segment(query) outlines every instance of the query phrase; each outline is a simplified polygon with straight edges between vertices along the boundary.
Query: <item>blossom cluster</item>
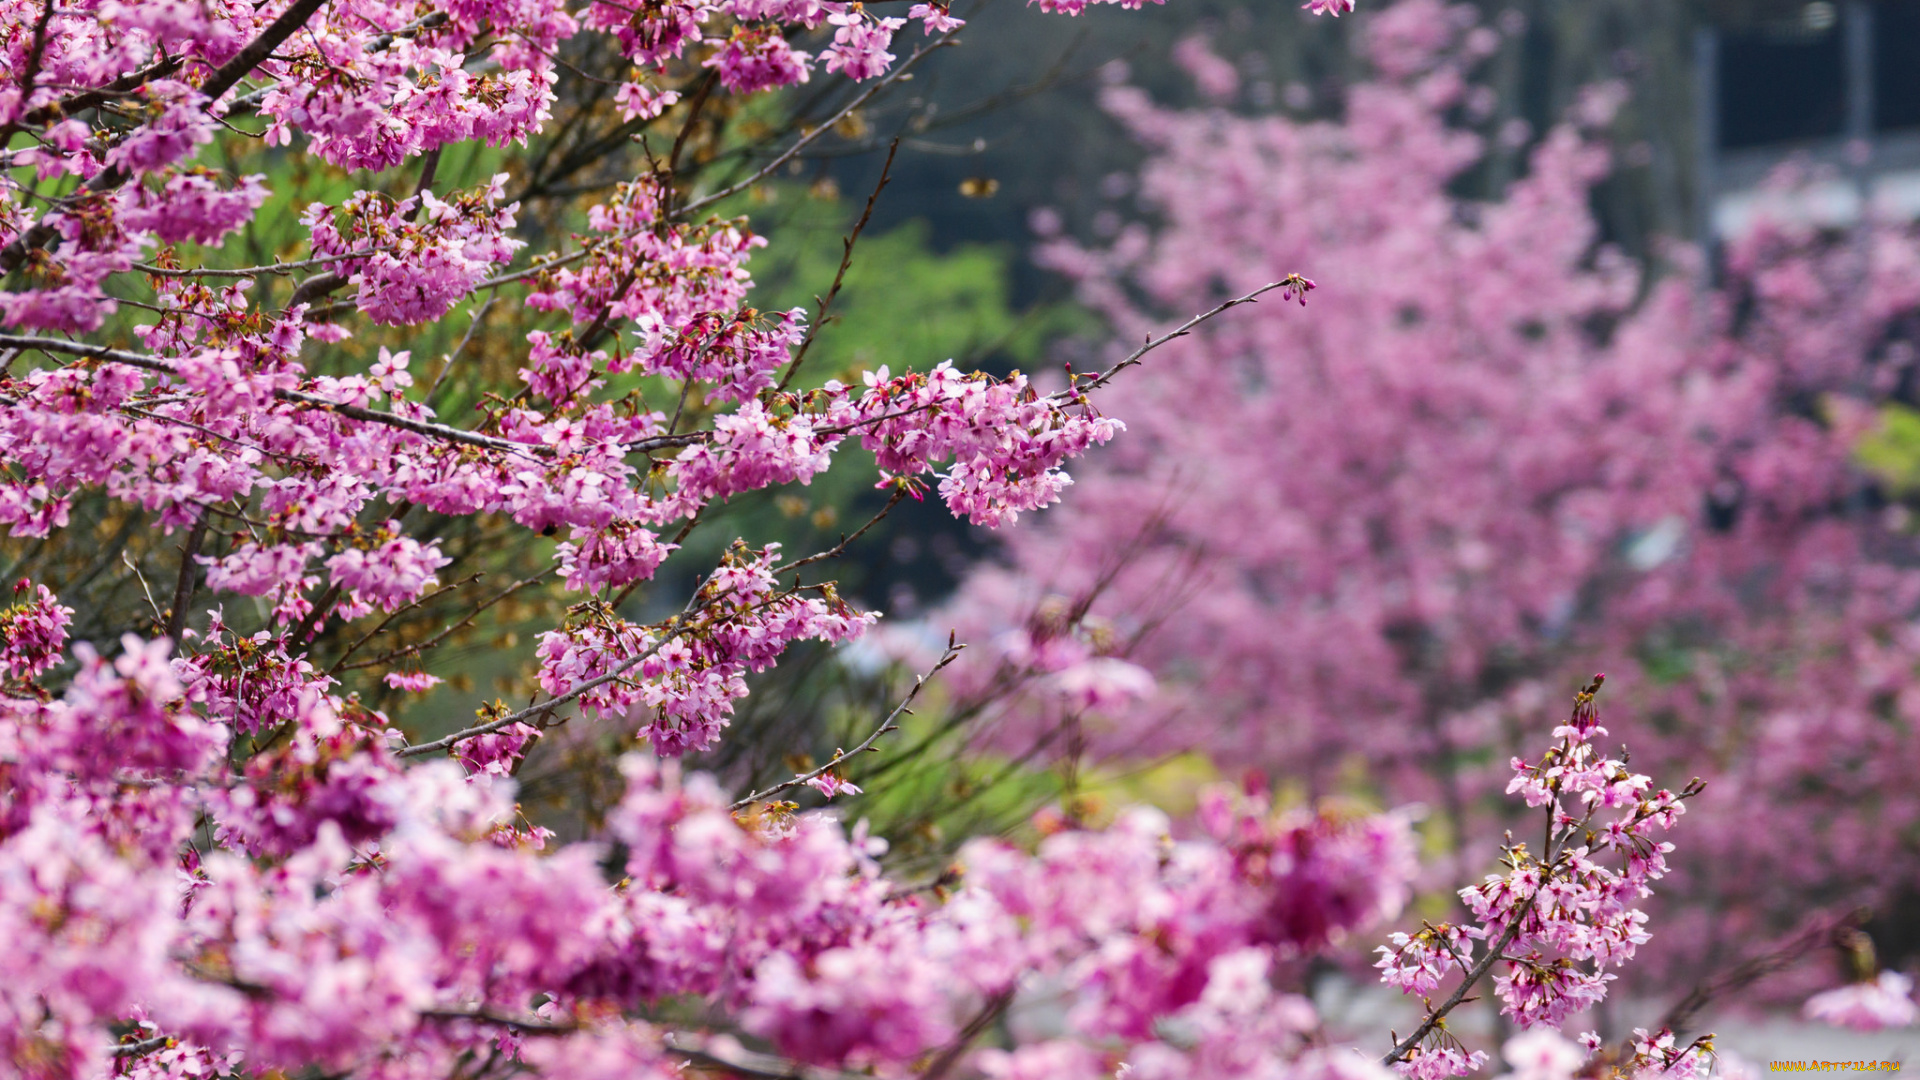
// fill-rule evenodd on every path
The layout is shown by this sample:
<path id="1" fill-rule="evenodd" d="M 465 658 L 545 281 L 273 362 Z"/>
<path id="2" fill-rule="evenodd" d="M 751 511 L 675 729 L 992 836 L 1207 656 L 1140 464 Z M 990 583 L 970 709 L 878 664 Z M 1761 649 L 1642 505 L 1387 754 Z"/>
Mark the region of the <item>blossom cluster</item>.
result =
<path id="1" fill-rule="evenodd" d="M 160 1076 L 207 1061 L 248 1076 L 315 1068 L 352 1075 L 443 1073 L 476 1052 L 546 1076 L 676 1076 L 689 1048 L 725 1061 L 744 1052 L 734 1035 L 678 1031 L 622 1018 L 672 1002 L 703 1001 L 708 1024 L 771 1048 L 783 1060 L 899 1077 L 941 1054 L 1000 1080 L 1290 1076 L 1385 1080 L 1391 1072 L 1327 1040 L 1313 1005 L 1287 989 L 1290 968 L 1404 910 L 1418 869 L 1407 815 L 1276 808 L 1262 795 L 1210 789 L 1185 839 L 1159 811 L 1132 808 L 1101 829 L 1053 816 L 1032 849 L 975 839 L 931 887 L 887 876 L 884 839 L 785 803 L 731 804 L 715 780 L 638 752 L 622 758 L 625 792 L 595 836 L 556 847 L 551 833 L 518 825 L 507 774 L 444 761 L 405 767 L 384 717 L 317 690 L 289 717 L 281 740 L 234 768 L 224 752 L 233 728 L 198 711 L 217 675 L 159 643 L 130 639 L 111 663 L 77 645 L 78 674 L 58 701 L 0 700 L 10 795 L 0 826 L 0 922 L 9 928 L 14 979 L 0 993 L 0 1059 L 34 1077 Z M 1577 714 L 1545 759 L 1575 766 L 1550 778 L 1546 764 L 1527 772 L 1573 805 L 1598 789 L 1567 778 L 1601 765 L 1584 752 L 1605 731 Z M 1527 1080 L 1565 1080 L 1584 1059 L 1539 1013 L 1540 1030 L 1506 1048 Z M 1643 1032 L 1633 1070 L 1694 1077 L 1699 1048 Z M 999 1047 L 975 1048 L 968 1033 L 1016 1008 L 1061 1018 Z M 1498 951 L 1561 933 L 1523 912 L 1504 924 L 1489 912 L 1476 932 Z M 1564 837 L 1592 822 L 1556 814 Z"/>
<path id="2" fill-rule="evenodd" d="M 1462 890 L 1459 896 L 1473 919 L 1471 925 L 1427 924 L 1415 933 L 1397 933 L 1379 950 L 1383 982 L 1427 1000 L 1450 975 L 1459 974 L 1463 990 L 1496 965 L 1503 969 L 1492 981 L 1503 1013 L 1522 1029 L 1560 1029 L 1570 1017 L 1601 1002 L 1614 975 L 1649 938 L 1646 914 L 1635 905 L 1652 894 L 1651 883 L 1665 876 L 1672 842 L 1655 838 L 1671 828 L 1700 787 L 1697 781 L 1681 792 L 1651 791 L 1651 778 L 1628 771 L 1624 760 L 1602 756 L 1594 741 L 1606 736 L 1594 703 L 1603 675 L 1578 694 L 1570 720 L 1553 731 L 1558 742 L 1536 762 L 1515 758 L 1508 794 L 1519 794 L 1530 808 L 1547 808 L 1544 848 L 1536 854 L 1521 842 L 1505 849 L 1506 872 Z M 1426 1024 L 1432 1043 L 1410 1040 L 1395 1065 L 1403 1074 L 1429 1080 L 1464 1075 L 1478 1068 L 1485 1055 L 1465 1055 L 1438 1022 Z M 1441 1021 L 1451 1003 L 1435 1011 L 1429 1001 L 1430 1017 Z"/>
<path id="3" fill-rule="evenodd" d="M 1509 852 L 1516 865 L 1510 873 L 1463 892 L 1462 897 L 1477 920 L 1482 940 L 1504 939 L 1518 962 L 1501 957 L 1509 972 L 1494 981 L 1508 1013 L 1522 1026 L 1553 1025 L 1603 998 L 1609 975 L 1600 973 L 1631 960 L 1638 945 L 1648 940 L 1645 914 L 1632 905 L 1652 894 L 1651 883 L 1665 875 L 1672 842 L 1655 839 L 1655 832 L 1670 829 L 1694 790 L 1650 792 L 1651 779 L 1628 770 L 1623 760 L 1602 757 L 1592 743 L 1607 732 L 1594 721 L 1589 690 L 1572 723 L 1555 732 L 1565 740 L 1536 765 L 1516 760 L 1514 785 L 1531 807 L 1555 803 L 1551 826 L 1560 847 L 1557 861 L 1529 864 L 1518 846 Z M 1596 861 L 1605 855 L 1620 860 L 1617 872 Z M 1568 809 L 1557 804 L 1562 796 L 1574 802 Z M 1579 965 L 1589 960 L 1596 970 L 1586 971 Z"/>
<path id="4" fill-rule="evenodd" d="M 0 702 L 11 794 L 0 830 L 0 919 L 9 928 L 11 981 L 0 992 L 0 1059 L 32 1076 L 106 1076 L 113 1054 L 136 1075 L 166 1075 L 171 1064 L 204 1060 L 253 1076 L 309 1068 L 372 1076 L 398 1060 L 414 1073 L 448 1069 L 465 1054 L 497 1052 L 546 1076 L 578 1076 L 593 1061 L 631 1076 L 678 1075 L 668 1031 L 618 1018 L 690 994 L 790 1060 L 897 1075 L 932 1052 L 968 1053 L 984 1076 L 1105 1077 L 1124 1062 L 1144 1076 L 1254 1077 L 1281 1065 L 1360 1078 L 1388 1074 L 1348 1052 L 1315 1048 L 1312 1006 L 1273 987 L 1274 967 L 1400 911 L 1416 868 L 1405 817 L 1283 813 L 1238 795 L 1209 794 L 1202 835 L 1175 841 L 1164 815 L 1136 809 L 1103 830 L 1057 824 L 1032 853 L 989 839 L 968 845 L 949 884 L 929 891 L 883 876 L 884 841 L 782 803 L 735 811 L 714 781 L 638 753 L 622 760 L 627 790 L 597 839 L 552 848 L 549 835 L 513 825 L 512 781 L 443 761 L 403 768 L 378 715 L 320 693 L 287 722 L 291 733 L 235 770 L 225 763 L 229 725 L 198 714 L 210 674 L 158 643 L 129 639 L 113 662 L 76 646 L 80 672 L 57 702 Z M 1031 993 L 1063 1003 L 1067 1027 L 1010 1051 L 973 1052 L 959 1033 Z M 110 1028 L 132 1031 L 116 1051 Z"/>

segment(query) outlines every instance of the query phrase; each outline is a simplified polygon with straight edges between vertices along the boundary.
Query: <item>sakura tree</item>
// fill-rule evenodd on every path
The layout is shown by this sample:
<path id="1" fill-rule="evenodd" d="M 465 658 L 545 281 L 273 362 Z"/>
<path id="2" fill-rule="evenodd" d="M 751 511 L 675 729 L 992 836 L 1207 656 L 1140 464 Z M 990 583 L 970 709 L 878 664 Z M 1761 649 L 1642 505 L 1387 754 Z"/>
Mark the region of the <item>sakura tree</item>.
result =
<path id="1" fill-rule="evenodd" d="M 962 21 L 933 3 L 894 17 L 832 0 L 499 1 L 18 2 L 4 6 L 6 182 L 0 203 L 2 519 L 23 577 L 0 621 L 0 1064 L 25 1077 L 666 1077 L 675 1076 L 1368 1077 L 1447 1066 L 1442 1002 L 1416 1040 L 1355 1053 L 1329 1043 L 1296 986 L 1307 963 L 1337 941 L 1401 912 L 1417 867 L 1407 815 L 1272 806 L 1258 794 L 1216 793 L 1191 827 L 1136 809 L 1103 829 L 1049 818 L 1032 850 L 981 837 L 934 881 L 889 876 L 885 841 L 816 807 L 861 782 L 857 755 L 892 731 L 911 694 L 850 753 L 743 796 L 673 760 L 721 740 L 747 682 L 798 640 L 852 640 L 875 622 L 816 574 L 856 539 L 802 557 L 741 537 L 680 596 L 658 596 L 686 537 L 733 496 L 817 477 L 851 441 L 872 454 L 891 504 L 932 490 L 966 521 L 994 528 L 1059 500 L 1066 462 L 1121 430 L 1094 405 L 1162 344 L 1255 297 L 1303 298 L 1312 283 L 1289 272 L 1152 340 L 1108 371 L 1055 391 L 907 356 L 852 383 L 801 370 L 825 309 L 760 312 L 748 306 L 753 232 L 713 210 L 779 171 L 954 36 Z M 1390 961 L 1413 986 L 1450 979 L 1456 1003 L 1491 975 L 1519 1023 L 1550 1028 L 1603 979 L 1533 980 L 1540 949 L 1616 964 L 1631 955 L 1682 799 L 1595 752 L 1591 691 L 1556 740 L 1578 772 L 1525 773 L 1524 798 L 1545 812 L 1549 843 L 1474 891 L 1476 922 L 1446 939 L 1489 941 L 1486 963 L 1450 974 L 1408 938 Z M 561 597 L 565 613 L 540 633 L 525 705 L 477 702 L 473 722 L 435 736 L 408 708 L 452 671 L 442 644 L 526 596 Z M 516 770 L 567 722 L 612 730 L 626 743 L 619 796 L 587 835 L 562 839 L 514 805 Z M 66 602 L 110 569 L 140 597 L 133 614 Z M 779 88 L 835 76 L 831 112 L 812 121 Z M 1001 1020 L 1020 1001 L 1060 1006 L 1058 1024 L 1016 1033 Z M 1632 1067 L 1700 1068 L 1698 1051 L 1662 1052 L 1628 1049 Z M 548 563 L 502 588 L 479 575 L 532 556 Z M 448 346 L 419 371 L 406 341 Z M 295 250 L 260 249 L 272 229 L 295 231 Z M 891 52 L 911 19 L 923 33 L 909 56 Z M 562 101 L 563 73 L 590 89 Z"/>
<path id="2" fill-rule="evenodd" d="M 1770 224 L 1730 244 L 1713 279 L 1696 253 L 1676 248 L 1650 278 L 1604 244 L 1588 196 L 1612 166 L 1605 130 L 1621 90 L 1599 85 L 1531 146 L 1528 172 L 1492 203 L 1460 198 L 1455 185 L 1496 139 L 1475 74 L 1500 33 L 1437 3 L 1407 0 L 1367 24 L 1373 81 L 1350 87 L 1338 122 L 1233 112 L 1234 66 L 1192 41 L 1181 55 L 1218 106 L 1185 113 L 1157 107 L 1138 89 L 1111 88 L 1106 104 L 1151 150 L 1140 187 L 1157 226 L 1135 226 L 1098 251 L 1056 237 L 1042 252 L 1127 339 L 1278 265 L 1308 267 L 1323 284 L 1305 320 L 1269 307 L 1201 327 L 1113 386 L 1103 400 L 1130 430 L 1081 473 L 1072 501 L 1003 538 L 1007 562 L 975 576 L 953 617 L 995 645 L 967 675 L 979 695 L 1021 686 L 1019 705 L 984 708 L 986 731 L 1008 749 L 1133 760 L 1196 748 L 1236 770 L 1255 765 L 1318 796 L 1359 787 L 1390 803 L 1424 800 L 1453 858 L 1429 882 L 1464 886 L 1518 824 L 1500 794 L 1542 702 L 1602 658 L 1616 676 L 1635 767 L 1703 773 L 1713 782 L 1689 823 L 1707 842 L 1678 863 L 1658 919 L 1671 935 L 1648 970 L 1688 988 L 1671 1019 L 1687 1024 L 1705 1002 L 1771 974 L 1773 995 L 1796 999 L 1831 981 L 1825 965 L 1789 963 L 1826 944 L 1859 904 L 1894 919 L 1920 872 L 1915 613 L 1920 591 L 1907 512 L 1853 457 L 1883 401 L 1911 393 L 1914 318 L 1920 314 L 1920 241 L 1906 224 L 1878 221 L 1841 236 Z M 1431 928 L 1400 943 L 1445 966 L 1452 938 Z M 1867 1016 L 1848 996 L 1813 1011 Z"/>

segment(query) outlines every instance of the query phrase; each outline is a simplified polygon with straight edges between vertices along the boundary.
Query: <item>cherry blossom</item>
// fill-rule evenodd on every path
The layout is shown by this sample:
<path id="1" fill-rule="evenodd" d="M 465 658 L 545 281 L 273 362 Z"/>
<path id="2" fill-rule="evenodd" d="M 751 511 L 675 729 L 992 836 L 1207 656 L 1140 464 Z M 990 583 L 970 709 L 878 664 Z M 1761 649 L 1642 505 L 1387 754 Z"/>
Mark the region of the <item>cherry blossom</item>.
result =
<path id="1" fill-rule="evenodd" d="M 1916 1007 L 1912 994 L 1913 980 L 1888 970 L 1873 980 L 1823 992 L 1809 999 L 1803 1009 L 1805 1017 L 1837 1026 L 1866 1031 L 1911 1025 L 1920 1017 L 1920 1007 Z"/>

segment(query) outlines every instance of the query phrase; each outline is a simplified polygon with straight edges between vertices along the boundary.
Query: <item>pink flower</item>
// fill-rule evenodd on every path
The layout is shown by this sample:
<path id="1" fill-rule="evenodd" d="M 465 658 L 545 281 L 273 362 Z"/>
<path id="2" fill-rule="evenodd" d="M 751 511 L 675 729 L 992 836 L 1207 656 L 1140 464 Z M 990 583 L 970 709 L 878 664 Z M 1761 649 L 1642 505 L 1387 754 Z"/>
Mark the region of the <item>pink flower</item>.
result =
<path id="1" fill-rule="evenodd" d="M 59 604 L 55 595 L 44 586 L 21 579 L 15 586 L 15 595 L 28 594 L 27 598 L 0 612 L 0 663 L 4 663 L 13 679 L 33 679 L 60 661 L 60 653 L 67 639 L 66 627 L 70 624 L 74 609 Z"/>
<path id="2" fill-rule="evenodd" d="M 893 32 L 905 24 L 902 18 L 877 18 L 869 20 L 861 11 L 856 11 L 829 16 L 827 21 L 835 25 L 834 41 L 822 52 L 828 72 L 844 72 L 850 79 L 863 80 L 883 74 L 896 58 L 888 50 Z"/>
<path id="3" fill-rule="evenodd" d="M 792 49 L 778 30 L 738 27 L 725 45 L 703 62 L 703 66 L 717 70 L 723 84 L 733 93 L 746 94 L 771 88 L 807 82 L 811 60 L 807 53 Z"/>
<path id="4" fill-rule="evenodd" d="M 1808 1018 L 1837 1026 L 1866 1031 L 1911 1025 L 1920 1017 L 1920 1009 L 1912 998 L 1913 981 L 1906 976 L 1885 970 L 1875 980 L 1851 985 L 1817 994 L 1805 1003 L 1803 1014 Z"/>
<path id="5" fill-rule="evenodd" d="M 650 119 L 658 116 L 677 103 L 680 96 L 677 91 L 657 91 L 641 83 L 630 82 L 622 85 L 615 93 L 615 101 L 621 108 L 623 120 Z"/>
<path id="6" fill-rule="evenodd" d="M 1406 1058 L 1393 1064 L 1392 1068 L 1401 1075 L 1416 1080 L 1449 1080 L 1454 1077 L 1466 1076 L 1478 1071 L 1488 1060 L 1489 1055 L 1481 1050 L 1469 1054 L 1453 1044 L 1428 1047 L 1415 1047 Z"/>
<path id="7" fill-rule="evenodd" d="M 841 793 L 858 794 L 862 793 L 863 789 L 845 780 L 833 772 L 827 772 L 808 780 L 807 785 L 819 791 L 826 797 L 830 799 Z"/>
<path id="8" fill-rule="evenodd" d="M 950 13 L 947 6 L 927 3 L 916 3 L 908 11 L 908 19 L 923 19 L 925 33 L 930 36 L 936 33 L 945 33 L 959 28 L 965 25 L 965 21 L 954 17 Z"/>
<path id="9" fill-rule="evenodd" d="M 424 692 L 445 681 L 439 677 L 422 671 L 404 672 L 397 671 L 386 674 L 383 680 L 388 687 L 413 692 Z"/>

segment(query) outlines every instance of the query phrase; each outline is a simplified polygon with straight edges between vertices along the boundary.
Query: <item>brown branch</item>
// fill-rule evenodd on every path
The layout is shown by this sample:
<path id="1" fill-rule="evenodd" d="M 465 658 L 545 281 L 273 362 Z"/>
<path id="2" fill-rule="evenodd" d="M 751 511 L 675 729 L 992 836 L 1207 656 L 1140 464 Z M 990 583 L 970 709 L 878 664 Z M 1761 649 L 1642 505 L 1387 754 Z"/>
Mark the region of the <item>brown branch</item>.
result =
<path id="1" fill-rule="evenodd" d="M 32 98 L 36 82 L 42 67 L 48 29 L 56 6 L 54 0 L 42 0 L 42 10 L 34 28 L 32 40 L 19 82 L 20 103 L 24 104 Z M 16 120 L 0 128 L 0 147 L 6 146 L 21 126 L 21 120 Z"/>
<path id="2" fill-rule="evenodd" d="M 295 647 L 301 647 L 310 643 L 316 633 L 318 627 L 330 612 L 341 591 L 340 585 L 335 583 L 330 585 L 314 603 L 307 615 L 295 626 L 285 639 Z"/>
<path id="3" fill-rule="evenodd" d="M 213 277 L 251 278 L 264 274 L 283 275 L 291 271 L 368 257 L 374 253 L 373 249 L 365 249 L 327 256 L 321 256 L 299 261 L 238 268 L 167 268 L 144 263 L 134 263 L 133 270 L 153 276 L 170 278 Z"/>
<path id="4" fill-rule="evenodd" d="M 709 69 L 702 78 L 689 104 L 688 114 L 671 147 L 667 162 L 667 173 L 676 173 L 679 157 L 697 122 L 700 114 L 718 80 L 718 69 Z"/>
<path id="5" fill-rule="evenodd" d="M 237 54 L 210 75 L 200 88 L 210 104 L 216 101 L 271 55 L 275 48 L 303 26 L 329 0 L 296 0 L 280 16 Z"/>
<path id="6" fill-rule="evenodd" d="M 540 581 L 554 571 L 551 567 L 530 577 L 517 582 L 489 598 L 458 622 L 450 624 L 438 634 L 424 642 L 399 648 L 377 657 L 352 664 L 337 663 L 328 673 L 357 670 L 389 663 L 407 656 L 422 653 L 434 647 L 460 629 L 470 626 L 477 616 L 519 590 Z"/>
<path id="7" fill-rule="evenodd" d="M 306 405 L 353 419 L 392 427 L 429 438 L 444 440 L 507 453 L 535 454 L 552 453 L 547 447 L 513 442 L 426 421 L 416 420 L 391 413 L 333 401 L 319 396 L 298 391 L 275 389 L 274 396 L 279 400 Z M 175 368 L 166 361 L 141 354 L 65 340 L 22 335 L 0 334 L 0 348 L 35 349 L 124 364 L 169 375 L 177 375 Z"/>
<path id="8" fill-rule="evenodd" d="M 850 544 L 871 529 L 902 501 L 909 489 L 903 484 L 898 486 L 884 507 L 851 535 L 843 535 L 840 541 L 832 548 L 775 568 L 772 573 L 777 576 L 814 563 L 837 557 L 845 551 Z"/>
<path id="9" fill-rule="evenodd" d="M 535 1019 L 524 1019 L 501 1015 L 482 1008 L 470 1011 L 450 1009 L 435 1009 L 423 1010 L 416 1014 L 420 1019 L 445 1022 L 464 1021 L 506 1027 L 529 1034 L 552 1035 L 568 1034 L 579 1030 L 579 1025 L 574 1023 L 557 1023 Z"/>
<path id="10" fill-rule="evenodd" d="M 899 80 L 926 56 L 953 43 L 954 31 L 949 31 L 930 43 L 922 46 L 898 66 L 819 126 L 806 133 L 785 151 L 778 155 L 765 166 L 746 178 L 709 195 L 688 204 L 675 216 L 688 216 L 751 187 L 772 174 L 882 90 Z"/>
<path id="11" fill-rule="evenodd" d="M 818 304 L 815 317 L 789 366 L 776 388 L 776 392 L 785 390 L 795 376 L 826 320 L 828 311 L 840 291 L 851 262 L 856 243 L 869 222 L 881 193 L 890 182 L 890 171 L 900 144 L 900 139 L 896 137 L 891 143 L 878 181 L 865 204 L 864 211 L 851 232 L 843 241 L 843 256 L 830 288 L 824 297 L 816 297 Z"/>
<path id="12" fill-rule="evenodd" d="M 1518 934 L 1521 926 L 1533 907 L 1540 892 L 1551 879 L 1557 856 L 1553 848 L 1553 822 L 1560 805 L 1557 797 L 1546 803 L 1547 841 L 1539 862 L 1542 880 L 1515 911 L 1498 942 L 1490 943 L 1483 958 L 1462 980 L 1445 1002 L 1436 1009 L 1432 1009 L 1412 1034 L 1399 1042 L 1382 1060 L 1382 1065 L 1391 1066 L 1400 1061 L 1432 1031 L 1441 1025 L 1447 1015 L 1465 1000 L 1472 988 L 1490 971 L 1494 964 L 1505 959 L 1505 950 Z"/>
<path id="13" fill-rule="evenodd" d="M 462 580 L 450 583 L 423 595 L 389 613 L 376 625 L 350 644 L 327 672 L 330 677 L 338 672 L 347 658 L 373 638 L 381 633 L 399 617 L 449 592 L 453 591 L 484 577 L 482 572 L 474 572 Z"/>
<path id="14" fill-rule="evenodd" d="M 346 284 L 349 276 L 330 270 L 308 277 L 297 286 L 282 309 L 283 316 L 302 304 L 309 304 Z"/>
<path id="15" fill-rule="evenodd" d="M 447 355 L 445 363 L 422 399 L 430 406 L 443 382 L 452 369 L 455 362 L 473 338 L 482 319 L 497 299 L 497 291 L 487 298 L 472 314 L 469 327 L 453 351 Z"/>
<path id="16" fill-rule="evenodd" d="M 187 536 L 183 547 L 179 572 L 164 631 L 178 652 L 182 632 L 187 622 L 187 609 L 195 589 L 197 564 L 196 559 L 208 529 L 208 514 L 203 510 L 196 519 Z"/>
<path id="17" fill-rule="evenodd" d="M 781 783 L 746 796 L 732 803 L 729 810 L 737 812 L 753 804 L 804 784 L 825 774 L 836 766 L 871 748 L 882 735 L 898 729 L 895 721 L 906 712 L 928 679 L 953 662 L 966 646 L 956 643 L 951 633 L 949 643 L 941 659 L 928 671 L 916 677 L 914 685 L 899 704 L 869 736 L 851 750 L 840 753 L 826 764 Z"/>
<path id="18" fill-rule="evenodd" d="M 1072 387 L 1051 395 L 1057 400 L 1068 400 L 1099 388 L 1125 369 L 1138 364 L 1149 353 L 1174 340 L 1188 335 L 1198 326 L 1234 307 L 1255 302 L 1265 294 L 1279 289 L 1303 290 L 1307 282 L 1297 274 L 1293 274 L 1281 280 L 1269 283 L 1245 295 L 1228 300 L 1210 310 L 1195 316 L 1175 329 L 1157 338 L 1148 338 L 1145 343 L 1121 361 L 1083 383 L 1076 379 Z"/>
<path id="19" fill-rule="evenodd" d="M 963 1055 L 974 1040 L 1005 1011 L 1014 999 L 1017 987 L 1010 986 L 988 1000 L 981 1010 L 934 1060 L 921 1075 L 921 1080 L 942 1080 Z"/>
<path id="20" fill-rule="evenodd" d="M 278 18 L 226 63 L 212 73 L 200 88 L 210 106 L 270 55 L 277 46 L 306 23 L 329 0 L 296 0 Z M 58 231 L 48 219 L 55 215 L 49 214 L 18 236 L 0 252 L 0 275 L 10 274 L 25 262 L 30 251 L 45 247 Z M 89 179 L 72 197 L 80 197 L 117 189 L 131 179 L 131 174 L 117 166 L 107 166 Z"/>
<path id="21" fill-rule="evenodd" d="M 730 1048 L 723 1053 L 712 1048 L 706 1040 L 690 1034 L 670 1033 L 664 1039 L 666 1048 L 676 1055 L 688 1058 L 694 1068 L 704 1072 L 719 1071 L 734 1077 L 743 1077 L 752 1080 L 869 1080 L 865 1076 L 788 1060 L 771 1055 Z"/>
<path id="22" fill-rule="evenodd" d="M 110 1052 L 110 1056 L 118 1058 L 136 1057 L 170 1045 L 175 1041 L 169 1036 L 156 1036 L 147 1039 L 115 1046 Z M 48 7 L 52 6 L 51 0 L 49 0 Z"/>
<path id="23" fill-rule="evenodd" d="M 1871 910 L 1863 909 L 1837 917 L 1829 915 L 1814 917 L 1798 932 L 1770 951 L 1741 963 L 1719 975 L 1701 980 L 1663 1016 L 1659 1026 L 1678 1034 L 1689 1028 L 1700 1011 L 1716 998 L 1744 988 L 1796 961 L 1810 951 L 1825 944 L 1844 928 L 1861 926 L 1870 918 Z"/>
<path id="24" fill-rule="evenodd" d="M 1446 1016 L 1464 1000 L 1473 987 L 1498 962 L 1504 959 L 1504 950 L 1517 935 L 1522 921 L 1530 911 L 1538 894 L 1537 888 L 1521 905 L 1498 942 L 1490 946 L 1481 961 L 1463 979 L 1446 1001 L 1439 1007 L 1431 1011 L 1413 1034 L 1402 1040 L 1381 1060 L 1383 1065 L 1390 1066 L 1401 1060 L 1433 1030 L 1441 1024 Z"/>
<path id="25" fill-rule="evenodd" d="M 170 76 L 182 66 L 184 57 L 172 56 L 162 58 L 147 68 L 124 75 L 104 85 L 34 109 L 21 118 L 21 122 L 27 124 L 40 124 L 105 104 L 112 99 L 129 95 L 150 80 Z M 46 6 L 50 9 L 54 6 L 50 1 Z"/>
<path id="26" fill-rule="evenodd" d="M 587 692 L 622 678 L 625 673 L 656 653 L 659 649 L 691 628 L 690 617 L 704 606 L 701 596 L 713 575 L 709 574 L 680 613 L 661 625 L 662 635 L 641 652 L 618 663 L 602 675 L 579 683 L 563 694 L 527 708 L 453 733 L 428 743 L 405 747 L 396 752 L 397 757 L 412 757 L 447 749 L 460 742 L 550 713 L 556 708 L 576 700 Z"/>

